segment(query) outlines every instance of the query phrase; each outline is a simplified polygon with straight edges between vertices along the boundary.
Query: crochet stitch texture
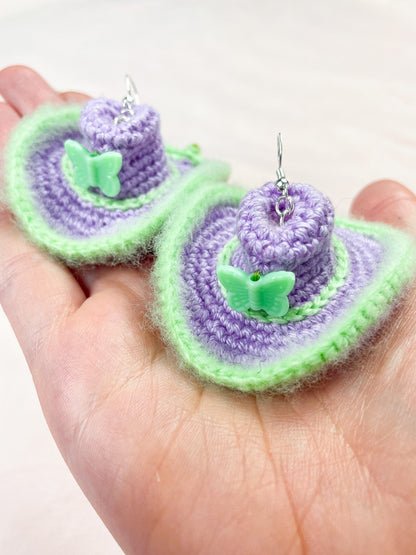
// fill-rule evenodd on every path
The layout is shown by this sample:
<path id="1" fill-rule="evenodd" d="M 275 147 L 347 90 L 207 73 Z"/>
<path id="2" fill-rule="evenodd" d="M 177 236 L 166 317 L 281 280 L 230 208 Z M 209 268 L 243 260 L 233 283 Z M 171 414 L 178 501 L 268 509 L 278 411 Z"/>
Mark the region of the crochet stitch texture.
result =
<path id="1" fill-rule="evenodd" d="M 82 142 L 84 137 L 79 130 L 78 124 L 83 107 L 79 105 L 71 105 L 63 107 L 47 106 L 39 108 L 33 115 L 24 117 L 16 128 L 8 145 L 6 155 L 6 189 L 7 201 L 19 224 L 36 244 L 73 266 L 83 263 L 101 263 L 112 264 L 136 259 L 144 251 L 148 250 L 155 235 L 159 231 L 170 211 L 176 195 L 181 191 L 202 188 L 208 181 L 229 178 L 229 166 L 222 162 L 204 160 L 191 148 L 181 150 L 166 147 L 165 155 L 167 161 L 168 177 L 158 185 L 135 197 L 109 198 L 92 190 L 80 190 L 70 179 L 70 170 L 65 164 L 64 141 L 69 138 Z M 127 146 L 121 122 L 119 144 L 121 148 Z M 156 164 L 149 164 L 149 168 L 160 167 Z M 89 129 L 90 136 L 94 139 L 94 133 Z M 157 171 L 158 179 L 164 174 Z M 115 143 L 115 136 L 110 139 Z"/>
<path id="2" fill-rule="evenodd" d="M 282 227 L 278 225 L 279 220 L 274 206 L 280 194 L 274 183 L 267 183 L 262 187 L 249 192 L 243 197 L 236 219 L 236 231 L 240 244 L 232 258 L 232 264 L 249 273 L 257 270 L 264 274 L 278 270 L 293 271 L 296 275 L 296 284 L 289 297 L 291 304 L 306 302 L 326 285 L 333 274 L 336 260 L 333 247 L 331 243 L 334 226 L 334 210 L 329 198 L 309 185 L 290 184 L 290 194 L 297 209 Z"/>
<path id="3" fill-rule="evenodd" d="M 159 114 L 150 106 L 143 104 L 133 106 L 133 115 L 128 120 L 115 124 L 113 119 L 121 112 L 122 102 L 104 98 L 97 98 L 89 101 L 83 109 L 79 119 L 79 128 L 84 138 L 84 146 L 92 152 L 101 153 L 111 151 L 116 151 L 122 154 L 123 163 L 119 175 L 121 190 L 117 198 L 122 199 L 141 195 L 156 187 L 166 180 L 169 174 L 169 169 L 167 158 L 160 131 L 160 121 Z"/>
<path id="4" fill-rule="evenodd" d="M 248 317 L 256 319 L 263 322 L 273 322 L 281 324 L 287 323 L 291 321 L 299 321 L 309 316 L 317 314 L 330 300 L 344 283 L 349 270 L 349 261 L 348 252 L 342 242 L 337 238 L 333 236 L 334 249 L 336 260 L 336 266 L 334 274 L 323 288 L 309 301 L 292 306 L 284 317 L 272 317 L 266 314 L 260 312 L 251 310 L 244 314 Z M 225 247 L 218 257 L 218 265 L 216 266 L 231 264 L 232 257 L 234 250 L 239 244 L 237 237 L 233 237 Z M 220 283 L 220 287 L 224 297 L 225 295 Z M 294 297 L 292 294 L 292 301 Z"/>
<path id="5" fill-rule="evenodd" d="M 392 301 L 409 282 L 415 272 L 415 245 L 406 234 L 381 224 L 335 219 L 334 245 L 341 241 L 348 256 L 348 273 L 326 299 L 333 276 L 345 274 L 345 268 L 338 267 L 347 261 L 343 254 L 335 256 L 334 270 L 327 284 L 319 291 L 319 299 L 325 300 L 321 305 L 315 306 L 317 290 L 309 292 L 312 296 L 306 301 L 306 308 L 314 307 L 310 314 L 304 315 L 298 320 L 290 318 L 279 321 L 264 320 L 234 311 L 228 305 L 216 277 L 216 267 L 224 247 L 236 237 L 238 207 L 245 191 L 219 184 L 212 187 L 209 194 L 196 193 L 186 201 L 182 199 L 182 212 L 169 221 L 158 243 L 158 256 L 154 271 L 158 297 L 158 321 L 162 322 L 165 336 L 188 368 L 201 378 L 242 391 L 263 391 L 271 388 L 284 389 L 346 355 L 359 341 L 387 312 Z M 302 306 L 294 297 L 288 315 L 294 315 Z M 320 242 L 326 243 L 322 234 L 322 241 L 312 244 L 308 248 L 317 250 Z M 297 189 L 307 186 L 293 185 L 290 194 Z M 330 221 L 330 209 L 325 217 Z M 231 255 L 231 264 L 236 263 Z"/>

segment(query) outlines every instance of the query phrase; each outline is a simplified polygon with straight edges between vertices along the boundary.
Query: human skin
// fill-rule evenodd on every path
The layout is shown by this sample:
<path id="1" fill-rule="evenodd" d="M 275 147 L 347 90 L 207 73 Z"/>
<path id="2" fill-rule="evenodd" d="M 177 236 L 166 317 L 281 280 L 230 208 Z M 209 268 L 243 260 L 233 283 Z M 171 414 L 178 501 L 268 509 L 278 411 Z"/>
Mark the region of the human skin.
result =
<path id="1" fill-rule="evenodd" d="M 416 540 L 416 340 L 415 285 L 411 286 L 370 345 L 336 369 L 330 370 L 328 378 L 311 388 L 301 389 L 289 396 L 239 395 L 213 385 L 201 385 L 179 370 L 174 357 L 145 319 L 151 305 L 150 258 L 139 268 L 84 268 L 75 274 L 34 247 L 23 237 L 5 208 L 0 206 L 0 300 L 23 350 L 50 430 L 69 468 L 89 500 L 126 554 L 250 554 L 311 553 L 316 554 L 413 553 Z M 47 102 L 60 104 L 89 98 L 72 92 L 58 94 L 32 69 L 15 65 L 0 72 L 0 93 L 6 101 L 0 104 L 0 147 L 2 151 L 11 131 L 21 117 Z M 367 186 L 354 201 L 351 212 L 357 217 L 385 222 L 416 235 L 416 196 L 399 183 L 383 180 Z"/>

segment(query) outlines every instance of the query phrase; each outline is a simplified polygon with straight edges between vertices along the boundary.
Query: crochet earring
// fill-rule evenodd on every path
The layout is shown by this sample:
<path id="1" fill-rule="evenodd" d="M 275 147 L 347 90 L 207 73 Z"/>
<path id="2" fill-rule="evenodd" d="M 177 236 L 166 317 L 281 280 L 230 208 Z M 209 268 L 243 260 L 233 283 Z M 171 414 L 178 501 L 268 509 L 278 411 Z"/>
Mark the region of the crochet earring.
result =
<path id="1" fill-rule="evenodd" d="M 130 77 L 126 76 L 127 93 L 122 102 L 101 98 L 92 99 L 84 105 L 44 106 L 31 115 L 23 118 L 13 134 L 6 151 L 6 200 L 20 225 L 35 243 L 72 266 L 82 263 L 115 263 L 137 260 L 140 255 L 151 248 L 152 241 L 167 217 L 176 197 L 180 192 L 192 190 L 211 180 L 227 180 L 229 173 L 229 166 L 223 162 L 203 160 L 197 144 L 181 150 L 164 145 L 160 132 L 159 114 L 151 106 L 139 103 L 136 87 Z"/>
<path id="2" fill-rule="evenodd" d="M 166 337 L 189 370 L 202 379 L 242 391 L 287 390 L 304 380 L 316 379 L 324 368 L 344 357 L 386 317 L 393 300 L 412 279 L 416 266 L 415 247 L 412 239 L 403 233 L 386 225 L 336 218 L 329 198 L 309 185 L 288 182 L 281 167 L 281 142 L 279 136 L 277 180 L 249 192 L 226 185 L 211 187 L 209 194 L 197 192 L 182 205 L 182 211 L 167 224 L 159 242 L 154 274 L 158 292 L 158 315 Z"/>

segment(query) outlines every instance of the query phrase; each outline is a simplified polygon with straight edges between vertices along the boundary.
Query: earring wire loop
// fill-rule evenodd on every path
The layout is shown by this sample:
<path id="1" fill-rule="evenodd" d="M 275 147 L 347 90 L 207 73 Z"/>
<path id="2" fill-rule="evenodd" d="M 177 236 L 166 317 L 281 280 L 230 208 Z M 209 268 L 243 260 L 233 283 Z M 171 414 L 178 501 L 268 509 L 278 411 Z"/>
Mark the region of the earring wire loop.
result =
<path id="1" fill-rule="evenodd" d="M 133 110 L 133 106 L 140 104 L 140 101 L 137 89 L 132 78 L 127 74 L 125 76 L 125 83 L 127 94 L 123 97 L 122 102 L 122 108 L 119 115 L 114 118 L 114 123 L 117 124 L 121 122 L 125 122 L 129 120 L 134 114 Z"/>
<path id="2" fill-rule="evenodd" d="M 277 158 L 278 166 L 276 172 L 277 180 L 276 178 L 275 184 L 281 194 L 276 201 L 275 208 L 276 212 L 279 217 L 279 225 L 281 226 L 285 224 L 285 219 L 293 213 L 294 209 L 294 204 L 292 199 L 288 192 L 289 183 L 285 175 L 285 173 L 282 167 L 282 157 L 283 151 L 281 133 L 279 132 L 277 136 Z M 283 209 L 281 209 L 283 204 Z"/>

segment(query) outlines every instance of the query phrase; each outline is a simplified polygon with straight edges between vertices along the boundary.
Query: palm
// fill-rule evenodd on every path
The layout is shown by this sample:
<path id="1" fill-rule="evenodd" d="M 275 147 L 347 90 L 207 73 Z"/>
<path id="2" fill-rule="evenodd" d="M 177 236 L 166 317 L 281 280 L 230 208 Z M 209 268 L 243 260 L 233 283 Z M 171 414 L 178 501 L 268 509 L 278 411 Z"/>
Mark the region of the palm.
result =
<path id="1" fill-rule="evenodd" d="M 313 552 L 410 552 L 414 543 L 416 448 L 414 398 L 415 317 L 409 307 L 413 306 L 414 291 L 379 334 L 377 343 L 363 351 L 361 357 L 347 362 L 323 384 L 287 397 L 239 396 L 225 390 L 196 383 L 178 369 L 175 360 L 146 319 L 151 298 L 149 279 L 150 260 L 140 270 L 129 268 L 82 269 L 76 277 L 25 242 L 4 211 L 0 226 L 0 298 L 25 352 L 48 423 L 64 457 L 83 490 L 123 548 L 131 553 L 281 553 L 309 548 Z M 8 102 L 0 110 L 3 145 L 18 118 L 45 101 L 62 102 L 75 96 L 55 94 L 36 74 L 21 68 L 11 68 L 0 73 L 0 91 Z M 404 224 L 416 213 L 416 199 L 404 188 L 391 184 L 378 186 L 377 197 L 401 199 L 398 203 L 374 205 L 374 187 L 364 191 L 359 204 L 364 215 Z"/>

